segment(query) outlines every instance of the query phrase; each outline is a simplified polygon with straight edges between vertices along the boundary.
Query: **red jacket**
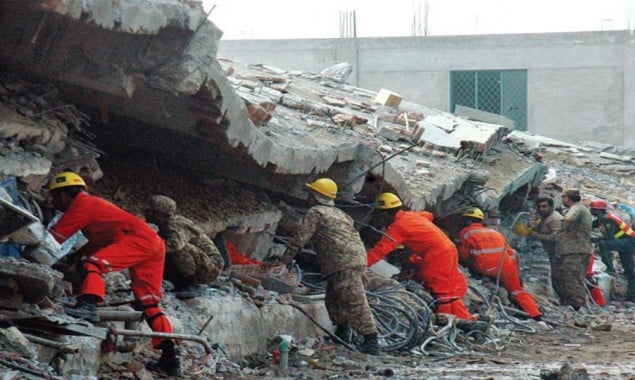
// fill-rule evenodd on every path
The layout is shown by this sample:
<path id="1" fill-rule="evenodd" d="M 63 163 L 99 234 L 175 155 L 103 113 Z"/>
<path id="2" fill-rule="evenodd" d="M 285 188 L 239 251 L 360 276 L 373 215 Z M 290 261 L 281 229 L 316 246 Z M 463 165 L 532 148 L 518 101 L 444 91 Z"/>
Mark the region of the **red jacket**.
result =
<path id="1" fill-rule="evenodd" d="M 103 247 L 119 241 L 127 236 L 150 239 L 155 239 L 156 233 L 144 221 L 100 197 L 81 192 L 76 197 L 68 209 L 50 231 L 57 241 L 61 243 L 80 230 L 89 241 L 90 245 L 96 248 Z"/>

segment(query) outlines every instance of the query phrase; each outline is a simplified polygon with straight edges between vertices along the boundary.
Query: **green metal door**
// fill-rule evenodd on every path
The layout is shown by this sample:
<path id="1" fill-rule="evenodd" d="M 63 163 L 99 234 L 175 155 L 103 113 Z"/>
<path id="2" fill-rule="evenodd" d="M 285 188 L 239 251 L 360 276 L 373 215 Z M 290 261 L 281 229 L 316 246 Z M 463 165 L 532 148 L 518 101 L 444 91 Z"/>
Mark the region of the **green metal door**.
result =
<path id="1" fill-rule="evenodd" d="M 505 116 L 515 121 L 517 130 L 527 131 L 527 74 L 526 70 L 485 70 L 481 71 L 451 71 L 451 112 L 454 112 L 456 105 L 461 105 Z"/>

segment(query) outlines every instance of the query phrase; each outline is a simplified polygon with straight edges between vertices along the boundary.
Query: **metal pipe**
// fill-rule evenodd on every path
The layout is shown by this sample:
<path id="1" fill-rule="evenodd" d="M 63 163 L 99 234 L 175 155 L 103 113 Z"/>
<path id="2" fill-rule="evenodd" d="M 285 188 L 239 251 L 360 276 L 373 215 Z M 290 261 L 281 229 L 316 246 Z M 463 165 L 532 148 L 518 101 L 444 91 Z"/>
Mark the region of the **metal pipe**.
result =
<path id="1" fill-rule="evenodd" d="M 212 313 L 204 324 L 199 331 L 197 335 L 201 335 L 204 332 L 206 328 L 209 324 L 213 318 L 214 316 Z"/>
<path id="2" fill-rule="evenodd" d="M 43 338 L 35 336 L 25 333 L 22 334 L 31 342 L 40 345 L 56 349 L 57 350 L 62 353 L 76 353 L 80 351 L 78 347 L 74 348 L 64 343 Z"/>
<path id="3" fill-rule="evenodd" d="M 135 330 L 131 330 L 111 328 L 109 329 L 110 333 L 114 335 L 131 336 L 140 336 L 154 338 L 159 338 L 181 340 L 187 340 L 197 342 L 203 346 L 207 354 L 212 353 L 212 349 L 206 339 L 198 336 L 187 334 L 166 333 L 156 332 L 146 332 Z"/>
<path id="4" fill-rule="evenodd" d="M 141 321 L 143 317 L 143 313 L 140 311 L 136 311 L 108 310 L 104 310 L 101 308 L 97 308 L 97 314 L 101 321 L 115 321 L 132 322 L 136 322 Z"/>

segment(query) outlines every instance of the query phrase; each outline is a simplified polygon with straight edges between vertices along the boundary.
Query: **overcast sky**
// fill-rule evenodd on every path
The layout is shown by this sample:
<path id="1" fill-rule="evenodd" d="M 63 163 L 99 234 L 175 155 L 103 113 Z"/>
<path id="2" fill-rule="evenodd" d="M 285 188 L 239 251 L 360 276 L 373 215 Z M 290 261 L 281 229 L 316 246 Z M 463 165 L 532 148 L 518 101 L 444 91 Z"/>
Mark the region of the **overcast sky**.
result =
<path id="1" fill-rule="evenodd" d="M 357 37 L 394 36 L 413 36 L 413 21 L 419 13 L 423 18 L 426 1 L 422 0 L 262 0 L 202 0 L 207 12 L 216 4 L 210 19 L 224 31 L 223 39 L 314 38 L 332 38 L 340 36 L 340 11 L 356 10 Z M 635 29 L 635 0 L 428 0 L 428 35 L 494 34 L 501 33 L 527 33 Z M 419 30 L 424 30 L 422 21 Z"/>

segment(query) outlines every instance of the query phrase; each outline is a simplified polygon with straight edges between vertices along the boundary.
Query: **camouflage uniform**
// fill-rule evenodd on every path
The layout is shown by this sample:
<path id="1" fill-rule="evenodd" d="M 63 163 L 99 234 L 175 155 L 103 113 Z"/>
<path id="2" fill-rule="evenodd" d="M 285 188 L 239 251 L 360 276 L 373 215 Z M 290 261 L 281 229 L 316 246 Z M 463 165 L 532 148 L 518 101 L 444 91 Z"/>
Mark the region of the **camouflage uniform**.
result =
<path id="1" fill-rule="evenodd" d="M 592 226 L 592 216 L 588 208 L 579 202 L 573 204 L 564 215 L 562 230 L 556 236 L 556 249 L 552 266 L 552 284 L 563 305 L 570 305 L 577 309 L 586 303 L 586 289 L 583 282 L 585 277 L 591 254 L 593 249 L 590 237 Z"/>
<path id="2" fill-rule="evenodd" d="M 325 302 L 330 318 L 335 325 L 344 325 L 347 321 L 357 333 L 363 335 L 376 334 L 377 330 L 365 293 L 365 286 L 366 250 L 357 231 L 355 230 L 352 218 L 338 208 L 324 205 L 318 205 L 310 208 L 307 212 L 295 237 L 281 259 L 284 262 L 288 262 L 311 240 L 314 244 L 323 277 L 327 278 L 327 285 Z"/>
<path id="3" fill-rule="evenodd" d="M 191 285 L 210 283 L 216 279 L 224 266 L 224 261 L 218 249 L 212 241 L 194 222 L 183 216 L 175 214 L 177 204 L 171 199 L 164 196 L 153 196 L 150 200 L 150 207 L 169 216 L 166 222 L 159 226 L 159 235 L 166 241 L 166 254 L 164 278 L 174 284 L 175 289 L 179 290 Z"/>

